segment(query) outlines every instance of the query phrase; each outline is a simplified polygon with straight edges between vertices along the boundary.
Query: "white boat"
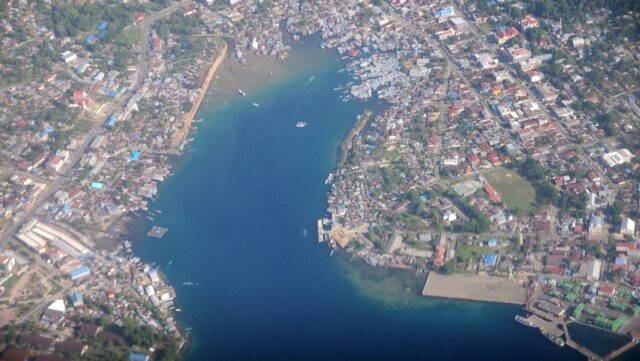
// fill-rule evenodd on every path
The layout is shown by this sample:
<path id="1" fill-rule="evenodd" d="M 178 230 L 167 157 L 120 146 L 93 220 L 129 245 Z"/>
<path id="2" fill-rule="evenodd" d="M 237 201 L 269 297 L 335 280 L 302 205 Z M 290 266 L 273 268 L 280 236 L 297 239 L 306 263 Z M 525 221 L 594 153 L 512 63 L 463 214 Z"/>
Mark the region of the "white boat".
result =
<path id="1" fill-rule="evenodd" d="M 516 315 L 515 318 L 515 320 L 519 323 L 529 327 L 537 327 L 535 324 L 524 317 L 520 316 L 521 315 Z"/>
<path id="2" fill-rule="evenodd" d="M 254 103 L 251 104 L 256 107 L 257 107 L 261 106 L 259 104 L 254 102 Z"/>
<path id="3" fill-rule="evenodd" d="M 302 121 L 298 121 L 297 123 L 296 121 L 296 127 L 301 128 L 305 127 L 308 124 Z"/>
<path id="4" fill-rule="evenodd" d="M 247 95 L 243 90 L 239 89 L 237 90 L 242 96 L 246 96 Z"/>
<path id="5" fill-rule="evenodd" d="M 564 340 L 559 336 L 557 336 L 549 332 L 545 332 L 541 334 L 553 342 L 557 345 L 561 347 L 563 347 L 565 344 Z"/>

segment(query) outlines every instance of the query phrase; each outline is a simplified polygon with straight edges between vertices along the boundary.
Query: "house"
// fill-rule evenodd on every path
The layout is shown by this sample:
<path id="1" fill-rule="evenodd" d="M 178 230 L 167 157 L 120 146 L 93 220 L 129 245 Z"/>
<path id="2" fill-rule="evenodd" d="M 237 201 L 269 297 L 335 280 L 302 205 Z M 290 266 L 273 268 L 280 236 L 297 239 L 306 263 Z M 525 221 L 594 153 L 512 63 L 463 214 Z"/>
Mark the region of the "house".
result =
<path id="1" fill-rule="evenodd" d="M 519 21 L 520 27 L 522 31 L 524 31 L 531 28 L 535 28 L 539 27 L 539 23 L 538 19 L 532 17 L 528 17 Z"/>
<path id="2" fill-rule="evenodd" d="M 2 354 L 2 356 L 0 360 L 5 361 L 27 361 L 30 355 L 31 354 L 29 350 L 25 349 L 9 348 L 11 349 L 6 349 Z"/>
<path id="3" fill-rule="evenodd" d="M 625 148 L 606 153 L 602 156 L 603 161 L 605 162 L 607 166 L 611 168 L 616 166 L 630 162 L 634 157 L 634 156 L 628 149 Z"/>
<path id="4" fill-rule="evenodd" d="M 517 63 L 530 59 L 532 55 L 531 51 L 525 48 L 520 47 L 516 46 L 512 46 L 507 49 L 507 54 L 508 58 L 511 63 Z"/>
<path id="5" fill-rule="evenodd" d="M 86 266 L 82 266 L 78 268 L 73 270 L 74 271 L 69 272 L 69 274 L 72 280 L 76 280 L 87 276 L 90 274 L 90 269 Z"/>
<path id="6" fill-rule="evenodd" d="M 433 15 L 437 18 L 445 18 L 450 17 L 455 15 L 455 12 L 452 6 L 448 6 L 448 7 L 436 10 Z"/>
<path id="7" fill-rule="evenodd" d="M 136 23 L 141 21 L 144 20 L 145 16 L 144 12 L 139 12 L 135 14 L 134 19 L 134 20 Z"/>
<path id="8" fill-rule="evenodd" d="M 24 334 L 26 335 L 21 335 L 19 339 L 19 343 L 23 345 L 27 345 L 34 348 L 38 350 L 48 350 L 54 342 L 54 339 L 50 337 L 46 337 L 34 334 Z"/>
<path id="9" fill-rule="evenodd" d="M 77 292 L 74 292 L 69 295 L 69 300 L 73 307 L 78 307 L 83 305 L 83 296 L 81 293 Z"/>
<path id="10" fill-rule="evenodd" d="M 587 274 L 586 276 L 587 280 L 595 281 L 599 281 L 602 267 L 602 261 L 597 259 L 589 261 L 587 269 Z"/>
<path id="11" fill-rule="evenodd" d="M 131 361 L 149 361 L 150 359 L 148 355 L 135 353 L 130 353 L 128 356 L 128 360 Z"/>
<path id="12" fill-rule="evenodd" d="M 599 288 L 598 289 L 597 294 L 600 296 L 608 297 L 610 298 L 614 296 L 616 292 L 616 289 L 614 285 L 608 284 L 604 283 L 606 284 L 601 284 Z"/>
<path id="13" fill-rule="evenodd" d="M 15 258 L 12 256 L 8 256 L 0 254 L 0 269 L 10 272 L 12 271 L 14 266 L 15 266 Z"/>
<path id="14" fill-rule="evenodd" d="M 497 258 L 498 258 L 497 254 L 487 254 L 486 256 L 485 254 L 484 264 L 489 267 L 495 267 L 495 266 L 497 262 Z"/>
<path id="15" fill-rule="evenodd" d="M 65 317 L 66 307 L 62 299 L 57 299 L 50 304 L 44 311 L 41 317 L 41 320 L 50 324 L 57 324 L 61 322 Z"/>
<path id="16" fill-rule="evenodd" d="M 621 222 L 620 229 L 620 233 L 623 234 L 627 234 L 633 236 L 635 233 L 635 221 L 627 217 L 623 217 Z"/>
<path id="17" fill-rule="evenodd" d="M 74 53 L 70 51 L 66 51 L 61 54 L 61 58 L 62 60 L 65 64 L 69 64 L 74 62 L 78 59 L 77 54 Z"/>
<path id="18" fill-rule="evenodd" d="M 442 216 L 444 221 L 448 223 L 451 223 L 457 220 L 457 214 L 454 212 L 450 210 L 446 210 L 443 214 Z"/>
<path id="19" fill-rule="evenodd" d="M 487 183 L 484 187 L 484 189 L 487 193 L 492 202 L 497 203 L 501 203 L 502 201 L 501 197 L 489 183 Z"/>
<path id="20" fill-rule="evenodd" d="M 62 342 L 57 345 L 57 348 L 61 351 L 69 354 L 82 356 L 88 349 L 88 345 L 78 341 L 68 340 Z"/>
<path id="21" fill-rule="evenodd" d="M 100 332 L 102 329 L 100 326 L 92 324 L 84 324 L 80 327 L 79 331 L 80 335 L 81 335 L 92 338 L 96 337 Z"/>
<path id="22" fill-rule="evenodd" d="M 497 31 L 494 35 L 496 40 L 499 45 L 503 45 L 504 44 L 511 39 L 519 35 L 520 35 L 520 33 L 517 29 L 513 27 L 509 27 L 508 29 L 502 30 Z"/>

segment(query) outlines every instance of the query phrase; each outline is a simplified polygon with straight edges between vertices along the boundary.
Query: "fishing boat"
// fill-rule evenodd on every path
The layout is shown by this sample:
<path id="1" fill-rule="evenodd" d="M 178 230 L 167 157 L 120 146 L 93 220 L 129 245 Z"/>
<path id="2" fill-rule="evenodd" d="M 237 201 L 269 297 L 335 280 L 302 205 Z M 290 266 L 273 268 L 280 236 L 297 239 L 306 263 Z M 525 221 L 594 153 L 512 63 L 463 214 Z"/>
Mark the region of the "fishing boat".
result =
<path id="1" fill-rule="evenodd" d="M 242 96 L 246 96 L 247 94 L 242 90 L 241 89 L 237 89 L 238 93 L 242 95 Z"/>
<path id="2" fill-rule="evenodd" d="M 519 323 L 529 327 L 536 327 L 536 325 L 532 322 L 530 321 L 526 318 L 519 315 L 516 315 L 515 317 L 515 321 L 516 321 Z"/>
<path id="3" fill-rule="evenodd" d="M 257 107 L 261 106 L 259 104 L 254 102 L 254 103 L 251 104 L 256 107 Z"/>
<path id="4" fill-rule="evenodd" d="M 298 121 L 297 123 L 296 121 L 296 127 L 301 128 L 305 127 L 307 124 L 307 123 L 302 121 Z"/>

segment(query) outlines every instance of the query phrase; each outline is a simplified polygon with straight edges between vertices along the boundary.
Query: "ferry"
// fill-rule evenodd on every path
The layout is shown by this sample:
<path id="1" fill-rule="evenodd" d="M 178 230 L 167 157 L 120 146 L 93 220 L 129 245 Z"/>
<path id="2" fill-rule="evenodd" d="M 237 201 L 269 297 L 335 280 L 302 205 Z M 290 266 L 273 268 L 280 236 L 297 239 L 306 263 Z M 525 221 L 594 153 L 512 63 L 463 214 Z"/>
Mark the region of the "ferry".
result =
<path id="1" fill-rule="evenodd" d="M 242 95 L 242 96 L 246 96 L 247 94 L 242 90 L 241 89 L 237 89 L 238 93 Z"/>
<path id="2" fill-rule="evenodd" d="M 254 103 L 251 104 L 256 107 L 257 107 L 261 106 L 259 104 L 254 102 Z"/>
<path id="3" fill-rule="evenodd" d="M 516 315 L 515 317 L 515 321 L 517 321 L 519 323 L 529 327 L 537 327 L 534 323 L 519 315 Z"/>
<path id="4" fill-rule="evenodd" d="M 307 124 L 307 123 L 302 121 L 298 121 L 297 123 L 296 121 L 296 127 L 301 128 L 305 127 Z"/>
<path id="5" fill-rule="evenodd" d="M 565 344 L 564 340 L 562 340 L 562 338 L 553 334 L 549 332 L 543 332 L 542 334 L 548 339 L 555 343 L 557 345 L 561 347 L 563 347 Z"/>

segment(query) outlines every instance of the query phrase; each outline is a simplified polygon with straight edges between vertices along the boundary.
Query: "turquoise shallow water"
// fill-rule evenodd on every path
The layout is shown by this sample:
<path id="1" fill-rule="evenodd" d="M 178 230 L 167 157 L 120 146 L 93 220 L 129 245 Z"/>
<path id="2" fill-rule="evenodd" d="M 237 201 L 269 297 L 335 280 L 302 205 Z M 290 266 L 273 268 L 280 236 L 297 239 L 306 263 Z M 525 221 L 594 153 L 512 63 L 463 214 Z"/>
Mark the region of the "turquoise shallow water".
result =
<path id="1" fill-rule="evenodd" d="M 159 198 L 154 207 L 163 210 L 154 223 L 171 228 L 161 241 L 143 236 L 150 224 L 144 220 L 131 226 L 137 254 L 147 261 L 156 263 L 176 287 L 182 322 L 193 330 L 192 346 L 186 356 L 188 360 L 394 360 L 402 359 L 457 360 L 580 360 L 580 355 L 569 349 L 558 348 L 535 331 L 513 322 L 518 307 L 467 302 L 431 301 L 416 295 L 422 281 L 405 272 L 388 272 L 352 263 L 345 257 L 329 255 L 328 248 L 315 241 L 315 220 L 324 215 L 327 187 L 324 180 L 335 164 L 339 143 L 355 122 L 355 117 L 371 104 L 341 102 L 332 88 L 347 81 L 346 74 L 337 74 L 338 64 L 332 55 L 310 69 L 301 70 L 292 76 L 242 98 L 200 112 L 205 121 L 201 123 L 191 152 L 177 162 L 173 176 L 161 186 Z M 310 124 L 301 130 L 293 125 L 300 119 Z M 197 282 L 198 286 L 181 286 L 186 281 Z M 303 237 L 302 229 L 309 229 L 309 237 Z M 260 108 L 252 107 L 252 102 L 260 103 Z"/>

